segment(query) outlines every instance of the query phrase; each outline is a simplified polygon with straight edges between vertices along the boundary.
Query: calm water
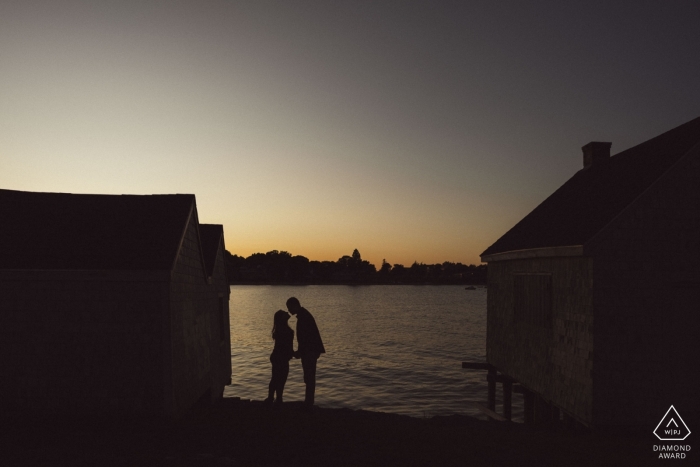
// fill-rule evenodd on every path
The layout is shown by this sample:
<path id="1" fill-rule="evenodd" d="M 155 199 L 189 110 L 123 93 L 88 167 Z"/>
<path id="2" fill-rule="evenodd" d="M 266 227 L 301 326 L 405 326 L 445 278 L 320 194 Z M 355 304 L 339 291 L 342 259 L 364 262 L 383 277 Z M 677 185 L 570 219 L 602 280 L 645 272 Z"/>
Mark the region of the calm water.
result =
<path id="1" fill-rule="evenodd" d="M 318 361 L 316 403 L 320 406 L 373 410 L 417 416 L 464 414 L 482 417 L 472 403 L 485 403 L 487 392 L 485 372 L 461 369 L 461 361 L 485 361 L 486 311 L 486 289 L 465 290 L 463 286 L 231 286 L 230 304 L 233 384 L 226 388 L 225 396 L 262 400 L 266 397 L 271 368 L 268 358 L 274 344 L 270 336 L 274 311 L 285 308 L 286 299 L 294 295 L 315 317 L 327 351 Z M 300 360 L 291 360 L 285 400 L 303 400 L 304 389 Z M 514 399 L 514 415 L 520 415 L 521 407 L 517 395 Z M 291 317 L 290 326 L 296 329 L 296 319 Z"/>

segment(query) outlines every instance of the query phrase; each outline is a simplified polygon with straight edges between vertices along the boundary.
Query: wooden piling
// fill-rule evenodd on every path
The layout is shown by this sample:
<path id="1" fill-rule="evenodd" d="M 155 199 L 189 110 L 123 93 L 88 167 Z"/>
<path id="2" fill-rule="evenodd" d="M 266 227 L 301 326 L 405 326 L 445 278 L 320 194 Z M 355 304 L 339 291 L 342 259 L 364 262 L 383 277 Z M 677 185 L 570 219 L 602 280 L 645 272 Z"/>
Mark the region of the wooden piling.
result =
<path id="1" fill-rule="evenodd" d="M 503 414 L 505 418 L 510 422 L 512 418 L 512 387 L 513 385 L 511 381 L 505 381 L 502 383 L 503 395 Z"/>
<path id="2" fill-rule="evenodd" d="M 487 408 L 491 410 L 491 411 L 495 411 L 496 401 L 496 378 L 497 372 L 495 368 L 491 367 L 488 370 L 488 378 L 487 376 L 488 384 L 488 401 Z"/>
<path id="3" fill-rule="evenodd" d="M 524 420 L 526 424 L 534 424 L 534 393 L 524 388 L 523 394 L 524 400 Z"/>

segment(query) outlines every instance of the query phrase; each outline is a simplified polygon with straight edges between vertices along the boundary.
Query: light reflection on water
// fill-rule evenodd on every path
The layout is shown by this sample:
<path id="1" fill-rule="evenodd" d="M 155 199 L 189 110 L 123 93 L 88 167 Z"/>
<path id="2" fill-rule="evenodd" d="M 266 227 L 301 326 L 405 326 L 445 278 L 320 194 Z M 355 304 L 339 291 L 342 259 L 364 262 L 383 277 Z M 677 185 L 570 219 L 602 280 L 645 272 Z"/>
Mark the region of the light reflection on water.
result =
<path id="1" fill-rule="evenodd" d="M 417 416 L 461 414 L 483 417 L 472 403 L 485 404 L 487 388 L 485 371 L 462 370 L 461 361 L 485 361 L 486 313 L 486 289 L 465 290 L 463 286 L 231 286 L 230 304 L 233 384 L 226 388 L 225 396 L 261 400 L 266 397 L 271 368 L 268 358 L 273 346 L 270 335 L 274 311 L 285 308 L 286 299 L 294 295 L 316 318 L 327 352 L 318 361 L 316 403 L 321 406 L 373 410 Z M 304 388 L 300 360 L 292 360 L 285 395 L 286 400 L 303 400 Z M 518 395 L 513 396 L 514 419 L 522 418 L 522 404 Z M 295 329 L 297 320 L 292 316 L 290 326 Z"/>

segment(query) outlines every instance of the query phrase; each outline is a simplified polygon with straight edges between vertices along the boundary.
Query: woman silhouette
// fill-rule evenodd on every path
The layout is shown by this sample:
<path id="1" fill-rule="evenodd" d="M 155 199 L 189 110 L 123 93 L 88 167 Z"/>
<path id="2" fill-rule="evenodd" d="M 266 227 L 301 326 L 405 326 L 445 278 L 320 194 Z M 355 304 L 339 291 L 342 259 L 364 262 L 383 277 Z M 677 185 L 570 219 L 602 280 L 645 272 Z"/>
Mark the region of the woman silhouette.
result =
<path id="1" fill-rule="evenodd" d="M 282 404 L 284 387 L 289 373 L 289 361 L 294 354 L 293 347 L 294 331 L 289 327 L 288 322 L 290 315 L 286 312 L 282 310 L 278 310 L 274 316 L 272 332 L 272 337 L 275 341 L 274 347 L 270 359 L 272 366 L 272 376 L 269 385 L 268 397 L 264 402 L 270 405 L 274 402 L 276 406 Z M 277 396 L 276 400 L 273 399 L 275 392 Z"/>

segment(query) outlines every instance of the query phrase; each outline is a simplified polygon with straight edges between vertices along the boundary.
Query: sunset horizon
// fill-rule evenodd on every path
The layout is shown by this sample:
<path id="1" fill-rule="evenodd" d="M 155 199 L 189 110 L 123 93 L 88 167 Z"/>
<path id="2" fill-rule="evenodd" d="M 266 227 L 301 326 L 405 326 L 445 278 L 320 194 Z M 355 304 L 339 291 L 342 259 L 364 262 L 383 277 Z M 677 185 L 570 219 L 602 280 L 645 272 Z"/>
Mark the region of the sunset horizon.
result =
<path id="1" fill-rule="evenodd" d="M 11 190 L 104 194 L 195 193 L 201 221 L 224 224 L 226 249 L 242 256 L 276 249 L 320 261 L 333 261 L 357 248 L 370 263 L 481 263 L 478 255 L 581 168 L 581 147 L 591 141 L 611 141 L 613 155 L 696 117 L 700 95 L 693 79 L 697 74 L 692 7 L 658 10 L 651 4 L 638 4 L 632 17 L 624 6 L 609 4 L 528 8 L 518 4 L 416 3 L 399 8 L 388 3 L 315 5 L 267 2 L 121 2 L 118 7 L 106 2 L 69 1 L 60 3 L 36 1 L 3 4 L 0 8 L 0 41 L 4 67 L 0 77 L 0 187 Z"/>

